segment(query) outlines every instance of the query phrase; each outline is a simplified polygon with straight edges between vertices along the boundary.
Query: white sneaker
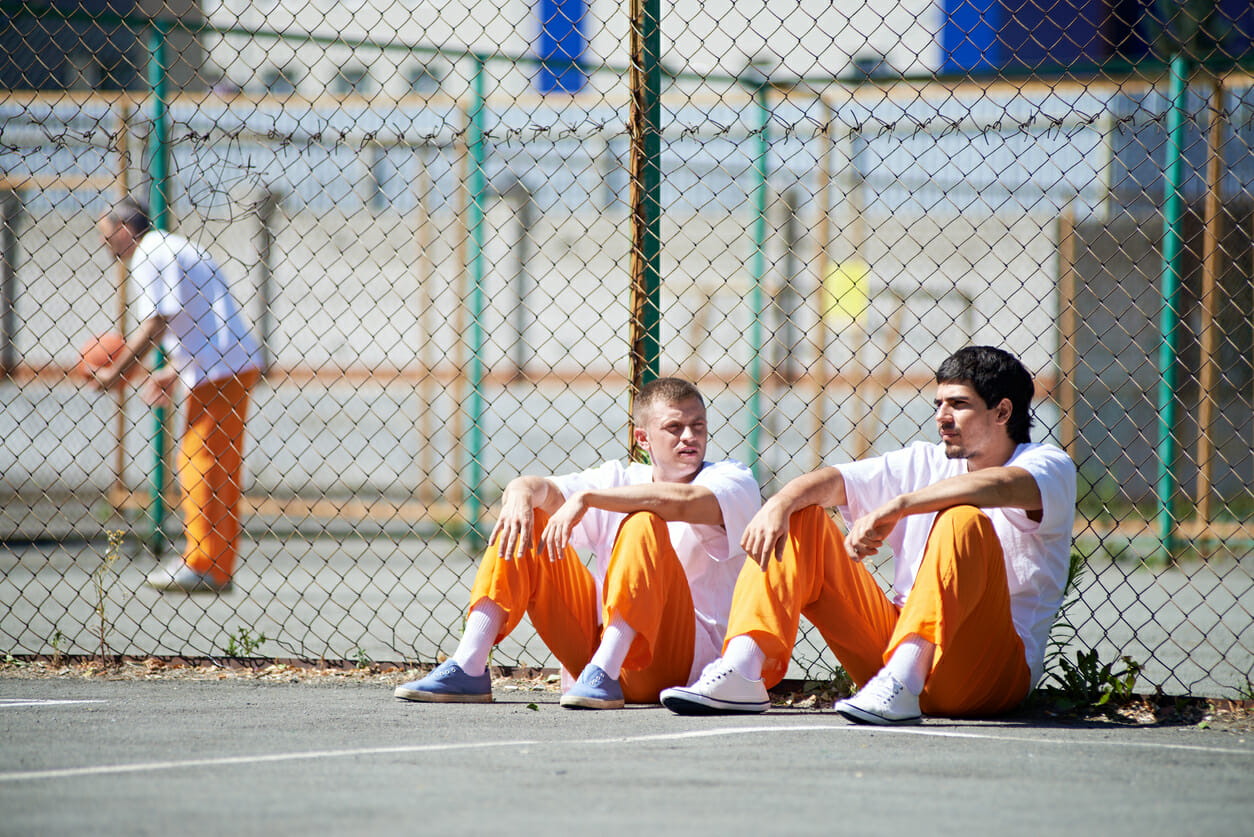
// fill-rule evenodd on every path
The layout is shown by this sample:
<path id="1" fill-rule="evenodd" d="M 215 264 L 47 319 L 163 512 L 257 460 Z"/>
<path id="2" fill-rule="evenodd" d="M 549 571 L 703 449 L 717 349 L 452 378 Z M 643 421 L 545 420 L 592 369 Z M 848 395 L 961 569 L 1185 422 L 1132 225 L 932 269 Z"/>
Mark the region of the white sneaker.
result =
<path id="1" fill-rule="evenodd" d="M 735 714 L 742 713 L 761 713 L 769 709 L 770 701 L 763 680 L 749 680 L 738 673 L 720 658 L 706 666 L 698 680 L 690 686 L 669 688 L 662 691 L 660 697 L 664 706 L 677 714 L 686 715 Z"/>
<path id="2" fill-rule="evenodd" d="M 894 725 L 919 724 L 922 720 L 918 697 L 911 692 L 887 670 L 880 670 L 855 696 L 836 702 L 834 710 L 852 722 L 863 724 Z"/>

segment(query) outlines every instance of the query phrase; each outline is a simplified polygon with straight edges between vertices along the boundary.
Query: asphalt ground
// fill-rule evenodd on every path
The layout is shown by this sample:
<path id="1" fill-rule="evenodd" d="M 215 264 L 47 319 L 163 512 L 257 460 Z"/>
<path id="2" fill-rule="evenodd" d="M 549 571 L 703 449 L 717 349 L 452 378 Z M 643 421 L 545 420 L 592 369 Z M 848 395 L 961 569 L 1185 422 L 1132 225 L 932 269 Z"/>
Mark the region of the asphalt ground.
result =
<path id="1" fill-rule="evenodd" d="M 492 705 L 433 705 L 398 701 L 379 683 L 242 680 L 205 681 L 0 678 L 0 834 L 540 834 L 960 834 L 1249 835 L 1254 829 L 1254 734 L 1183 726 L 1140 727 L 1105 723 L 1057 723 L 1026 715 L 981 722 L 928 719 L 919 727 L 886 729 L 852 726 L 831 711 L 776 708 L 761 716 L 684 718 L 654 706 L 599 713 L 563 710 L 554 691 L 501 691 Z"/>

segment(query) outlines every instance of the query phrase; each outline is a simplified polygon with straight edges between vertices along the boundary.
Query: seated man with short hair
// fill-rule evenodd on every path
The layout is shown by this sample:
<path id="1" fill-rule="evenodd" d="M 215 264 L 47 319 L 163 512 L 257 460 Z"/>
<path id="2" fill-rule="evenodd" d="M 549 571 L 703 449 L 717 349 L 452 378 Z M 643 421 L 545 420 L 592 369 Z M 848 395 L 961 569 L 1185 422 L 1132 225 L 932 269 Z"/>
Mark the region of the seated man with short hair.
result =
<path id="1" fill-rule="evenodd" d="M 396 687 L 396 698 L 432 702 L 488 702 L 493 698 L 486 663 L 492 647 L 511 633 L 525 614 L 565 671 L 580 676 L 560 699 L 566 708 L 613 709 L 628 703 L 657 703 L 662 688 L 690 683 L 720 651 L 733 589 L 746 555 L 740 546 L 742 530 L 761 505 L 760 490 L 750 470 L 736 461 L 705 462 L 708 433 L 705 404 L 694 385 L 676 378 L 662 378 L 642 386 L 633 409 L 634 437 L 652 464 L 610 462 L 586 471 L 553 477 L 525 476 L 510 481 L 503 495 L 501 511 L 473 586 L 465 632 L 453 656 L 422 679 Z M 595 556 L 595 575 L 580 560 L 574 549 L 589 548 Z"/>

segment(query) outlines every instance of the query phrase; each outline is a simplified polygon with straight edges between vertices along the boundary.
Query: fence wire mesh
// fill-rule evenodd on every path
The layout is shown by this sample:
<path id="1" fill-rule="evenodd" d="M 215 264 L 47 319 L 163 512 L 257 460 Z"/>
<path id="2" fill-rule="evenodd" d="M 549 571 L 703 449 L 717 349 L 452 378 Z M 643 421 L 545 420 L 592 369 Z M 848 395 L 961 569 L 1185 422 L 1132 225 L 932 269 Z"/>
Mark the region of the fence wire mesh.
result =
<path id="1" fill-rule="evenodd" d="M 0 200 L 2 244 L 0 466 L 0 642 L 8 652 L 271 656 L 429 662 L 456 644 L 483 534 L 511 476 L 567 472 L 628 455 L 634 231 L 632 31 L 650 7 L 586 0 L 493 3 L 85 0 L 0 5 Z M 1061 645 L 1139 661 L 1142 687 L 1202 695 L 1248 694 L 1254 671 L 1254 417 L 1254 82 L 1249 74 L 1254 14 L 1247 2 L 984 4 L 880 1 L 774 7 L 680 0 L 659 15 L 659 371 L 696 380 L 711 407 L 712 451 L 751 463 L 767 496 L 801 472 L 931 437 L 932 370 L 950 351 L 972 342 L 1006 346 L 1037 376 L 1036 436 L 1069 449 L 1082 473 L 1076 548 L 1086 561 Z M 231 594 L 179 598 L 145 588 L 144 577 L 183 543 L 176 487 L 163 477 L 183 427 L 182 408 L 156 414 L 130 389 L 102 395 L 76 376 L 82 346 L 95 335 L 135 330 L 137 290 L 101 245 L 95 220 L 124 193 L 168 204 L 167 226 L 206 249 L 222 267 L 264 360 L 247 418 L 241 558 Z M 524 629 L 497 648 L 496 663 L 553 666 L 544 645 Z M 794 674 L 820 677 L 835 664 L 820 637 L 807 630 L 795 649 Z"/>

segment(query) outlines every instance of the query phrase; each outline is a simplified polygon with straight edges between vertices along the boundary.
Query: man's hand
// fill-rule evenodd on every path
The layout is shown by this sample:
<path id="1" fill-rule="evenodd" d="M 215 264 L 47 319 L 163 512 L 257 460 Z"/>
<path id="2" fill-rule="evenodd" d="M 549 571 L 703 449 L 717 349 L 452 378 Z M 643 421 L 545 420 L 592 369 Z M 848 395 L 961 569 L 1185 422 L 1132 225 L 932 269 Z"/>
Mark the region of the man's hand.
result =
<path id="1" fill-rule="evenodd" d="M 489 543 L 497 543 L 499 556 L 507 561 L 519 556 L 530 546 L 535 546 L 531 542 L 534 536 L 534 511 L 529 496 L 520 496 L 521 492 L 507 492 L 502 497 L 502 509 L 489 539 Z"/>
<path id="2" fill-rule="evenodd" d="M 550 518 L 541 536 L 541 542 L 546 550 L 550 561 L 559 560 L 564 557 L 574 529 L 586 513 L 589 507 L 585 493 L 580 492 L 565 501 L 561 506 Z"/>
<path id="3" fill-rule="evenodd" d="M 535 542 L 535 509 L 540 509 L 550 514 L 555 514 L 563 499 L 556 487 L 545 478 L 534 476 L 524 476 L 511 480 L 502 495 L 501 511 L 489 539 L 489 544 L 497 543 L 499 556 L 505 560 L 512 560 L 532 548 L 538 549 L 541 545 Z"/>
<path id="4" fill-rule="evenodd" d="M 143 401 L 151 407 L 170 407 L 173 403 L 173 391 L 178 379 L 178 374 L 176 370 L 167 366 L 153 371 L 143 385 L 140 394 Z"/>
<path id="5" fill-rule="evenodd" d="M 92 370 L 86 382 L 89 387 L 100 392 L 109 392 L 120 384 L 122 380 L 121 370 L 115 365 Z"/>
<path id="6" fill-rule="evenodd" d="M 778 493 L 766 501 L 746 527 L 741 542 L 741 549 L 765 571 L 772 559 L 781 560 L 788 533 L 792 514 L 810 506 L 829 507 L 843 505 L 846 501 L 843 477 L 835 467 L 825 467 L 793 479 Z"/>
<path id="7" fill-rule="evenodd" d="M 740 545 L 748 557 L 757 563 L 761 569 L 766 570 L 771 559 L 780 560 L 789 529 L 790 510 L 787 503 L 780 501 L 778 494 L 767 501 L 749 522 L 744 531 Z"/>
<path id="8" fill-rule="evenodd" d="M 903 515 L 901 504 L 898 498 L 884 504 L 854 521 L 845 538 L 845 545 L 850 557 L 859 561 L 868 556 L 876 554 Z"/>

